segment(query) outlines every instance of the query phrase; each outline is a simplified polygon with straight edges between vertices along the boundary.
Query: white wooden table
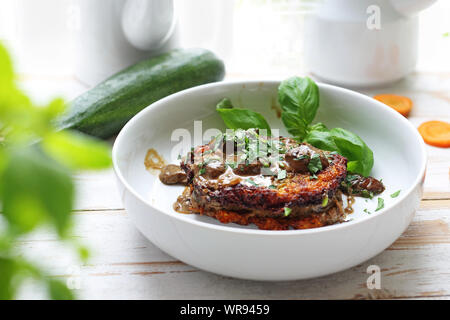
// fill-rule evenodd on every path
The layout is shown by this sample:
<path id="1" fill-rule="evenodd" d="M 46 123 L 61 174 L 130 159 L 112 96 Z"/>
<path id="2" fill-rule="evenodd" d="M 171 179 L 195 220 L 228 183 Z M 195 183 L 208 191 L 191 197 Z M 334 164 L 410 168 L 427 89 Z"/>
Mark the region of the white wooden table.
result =
<path id="1" fill-rule="evenodd" d="M 75 177 L 77 184 L 77 200 L 74 213 L 76 224 L 74 235 L 91 248 L 92 257 L 88 264 L 82 266 L 68 249 L 58 242 L 53 234 L 43 231 L 30 236 L 18 244 L 18 249 L 49 267 L 52 275 L 66 279 L 69 284 L 75 287 L 79 298 L 86 299 L 299 299 L 372 299 L 387 298 L 400 299 L 433 298 L 450 299 L 450 184 L 449 180 L 450 150 L 427 146 L 428 158 L 424 197 L 413 221 L 407 230 L 393 245 L 377 256 L 351 269 L 332 275 L 311 280 L 269 283 L 237 280 L 216 275 L 198 270 L 167 255 L 143 237 L 132 224 L 120 200 L 112 170 L 90 173 L 80 173 Z M 427 120 L 442 120 L 450 122 L 450 65 L 448 57 L 450 38 L 445 44 L 441 38 L 442 32 L 448 31 L 429 27 L 421 30 L 421 56 L 418 71 L 393 86 L 362 92 L 371 95 L 378 93 L 396 93 L 410 97 L 415 104 L 409 119 L 415 127 Z M 20 80 L 36 99 L 47 100 L 50 95 L 62 95 L 70 99 L 87 89 L 73 77 L 43 76 L 24 76 Z M 228 73 L 227 79 L 246 78 L 275 77 L 282 79 L 300 72 L 293 68 L 287 72 L 278 72 L 265 68 L 265 74 L 246 74 Z M 369 290 L 365 284 L 369 275 L 366 271 L 369 265 L 378 265 L 381 269 L 381 289 Z M 43 292 L 29 289 L 20 294 L 24 298 L 40 298 Z M 433 14 L 423 15 L 429 26 L 437 14 L 446 15 L 437 6 Z M 441 49 L 447 49 L 447 55 L 437 56 Z"/>

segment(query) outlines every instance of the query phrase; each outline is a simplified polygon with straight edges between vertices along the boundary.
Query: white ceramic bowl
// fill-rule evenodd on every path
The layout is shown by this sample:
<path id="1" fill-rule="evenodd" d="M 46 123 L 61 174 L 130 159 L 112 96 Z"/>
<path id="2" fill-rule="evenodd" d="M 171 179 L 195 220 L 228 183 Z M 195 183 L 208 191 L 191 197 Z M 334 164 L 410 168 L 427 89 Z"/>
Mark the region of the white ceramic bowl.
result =
<path id="1" fill-rule="evenodd" d="M 145 151 L 153 147 L 170 162 L 177 163 L 176 156 L 171 157 L 171 148 L 178 142 L 171 142 L 171 135 L 174 129 L 187 127 L 192 133 L 194 120 L 203 120 L 203 130 L 210 128 L 225 128 L 215 109 L 216 102 L 227 96 L 238 106 L 250 108 L 263 114 L 273 128 L 284 128 L 272 107 L 276 103 L 278 81 L 242 81 L 214 83 L 189 89 L 167 97 L 151 105 L 128 122 L 116 139 L 113 150 L 113 159 L 123 204 L 137 227 L 148 239 L 168 254 L 186 263 L 207 271 L 238 278 L 261 280 L 288 280 L 309 278 L 330 274 L 356 265 L 378 254 L 395 241 L 408 226 L 420 202 L 426 164 L 426 157 L 424 144 L 416 129 L 403 117 L 388 107 L 373 99 L 352 91 L 320 83 L 320 107 L 315 121 L 321 121 L 330 127 L 341 127 L 352 131 L 361 136 L 374 152 L 375 162 L 372 175 L 382 179 L 387 189 L 381 196 L 385 201 L 385 208 L 374 213 L 378 199 L 368 200 L 358 198 L 354 206 L 355 212 L 349 216 L 349 222 L 314 229 L 283 231 L 265 231 L 233 224 L 223 224 L 209 217 L 176 213 L 171 206 L 182 191 L 183 186 L 166 186 L 144 168 Z M 396 198 L 391 198 L 390 194 L 400 189 L 402 193 Z M 362 211 L 366 207 L 371 214 Z"/>

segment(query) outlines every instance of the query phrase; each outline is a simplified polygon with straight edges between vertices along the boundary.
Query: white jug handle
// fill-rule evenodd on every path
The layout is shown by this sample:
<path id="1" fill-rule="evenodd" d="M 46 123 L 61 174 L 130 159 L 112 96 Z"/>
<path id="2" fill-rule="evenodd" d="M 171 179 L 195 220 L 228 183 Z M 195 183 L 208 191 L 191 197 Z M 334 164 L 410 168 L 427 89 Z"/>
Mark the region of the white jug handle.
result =
<path id="1" fill-rule="evenodd" d="M 122 19 L 122 28 L 125 36 L 130 43 L 135 47 L 142 50 L 156 50 L 162 47 L 169 39 L 172 35 L 176 26 L 176 18 L 173 0 L 127 0 L 123 6 Z"/>

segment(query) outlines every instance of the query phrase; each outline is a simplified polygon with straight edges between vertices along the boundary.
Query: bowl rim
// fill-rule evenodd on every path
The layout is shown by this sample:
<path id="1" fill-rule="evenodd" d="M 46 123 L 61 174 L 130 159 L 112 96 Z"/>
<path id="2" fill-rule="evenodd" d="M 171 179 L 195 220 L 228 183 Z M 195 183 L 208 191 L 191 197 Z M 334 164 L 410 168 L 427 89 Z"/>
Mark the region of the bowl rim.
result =
<path id="1" fill-rule="evenodd" d="M 400 204 L 411 194 L 424 178 L 427 164 L 427 155 L 424 141 L 415 127 L 403 116 L 391 108 L 380 102 L 364 94 L 348 89 L 328 84 L 317 82 L 319 89 L 334 90 L 341 94 L 357 96 L 371 104 L 376 108 L 381 109 L 397 119 L 410 129 L 412 134 L 420 147 L 421 160 L 421 164 L 419 172 L 414 181 L 408 189 L 400 194 L 397 201 L 390 206 L 383 208 L 378 212 L 363 219 L 351 220 L 344 223 L 330 225 L 317 228 L 290 230 L 270 230 L 250 229 L 240 228 L 228 225 L 218 225 L 188 218 L 184 215 L 177 213 L 167 212 L 156 207 L 138 193 L 126 180 L 118 166 L 118 152 L 123 138 L 127 130 L 148 113 L 157 108 L 161 108 L 167 101 L 189 93 L 189 94 L 215 87 L 225 86 L 246 85 L 255 85 L 268 84 L 275 85 L 279 84 L 282 80 L 267 79 L 257 80 L 253 79 L 249 80 L 242 79 L 238 80 L 228 80 L 206 84 L 186 89 L 170 95 L 155 102 L 144 108 L 125 124 L 115 139 L 112 150 L 113 169 L 120 182 L 130 193 L 153 210 L 182 222 L 217 231 L 249 235 L 280 236 L 307 235 L 328 232 L 356 227 L 357 225 L 362 224 L 381 217 L 390 212 Z"/>

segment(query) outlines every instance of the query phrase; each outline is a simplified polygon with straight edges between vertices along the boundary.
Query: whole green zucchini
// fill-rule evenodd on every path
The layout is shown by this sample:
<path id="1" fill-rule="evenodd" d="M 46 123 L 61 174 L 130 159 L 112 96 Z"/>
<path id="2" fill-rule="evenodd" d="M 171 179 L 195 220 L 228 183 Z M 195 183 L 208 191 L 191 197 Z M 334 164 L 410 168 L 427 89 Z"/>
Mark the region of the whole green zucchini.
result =
<path id="1" fill-rule="evenodd" d="M 178 49 L 140 62 L 112 76 L 72 101 L 68 109 L 58 121 L 57 126 L 61 129 L 74 129 L 99 138 L 108 138 L 118 133 L 125 124 L 135 115 L 144 108 L 154 102 L 169 95 L 185 89 L 203 84 L 223 80 L 225 71 L 223 62 L 210 51 L 203 49 Z"/>

